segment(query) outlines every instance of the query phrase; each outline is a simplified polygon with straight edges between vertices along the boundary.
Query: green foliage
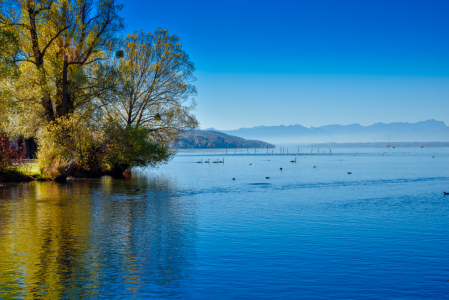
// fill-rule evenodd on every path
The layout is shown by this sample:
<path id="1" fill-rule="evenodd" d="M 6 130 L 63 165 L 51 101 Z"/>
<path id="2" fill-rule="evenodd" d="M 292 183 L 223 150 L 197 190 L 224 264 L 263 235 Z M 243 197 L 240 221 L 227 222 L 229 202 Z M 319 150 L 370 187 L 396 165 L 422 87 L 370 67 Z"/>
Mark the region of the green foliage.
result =
<path id="1" fill-rule="evenodd" d="M 4 30 L 0 29 L 0 81 L 9 78 L 14 77 L 18 75 L 18 69 L 14 63 L 13 59 L 16 55 L 19 49 L 18 47 L 19 45 L 18 40 L 14 33 L 8 30 Z"/>
<path id="2" fill-rule="evenodd" d="M 177 138 L 179 133 L 198 127 L 198 121 L 192 112 L 195 107 L 195 102 L 192 96 L 196 95 L 196 87 L 192 84 L 195 79 L 193 75 L 195 69 L 193 64 L 183 49 L 178 36 L 168 34 L 168 30 L 156 29 L 153 33 L 137 32 L 128 35 L 120 41 L 124 50 L 120 51 L 119 59 L 114 61 L 118 74 L 117 87 L 109 98 L 99 98 L 107 115 L 112 118 L 116 119 L 125 126 L 131 125 L 145 127 L 152 139 L 162 143 L 167 144 Z"/>
<path id="3" fill-rule="evenodd" d="M 47 147 L 40 149 L 38 153 L 38 158 L 39 162 L 38 164 L 40 172 L 52 179 L 58 178 L 64 174 L 66 174 L 68 169 L 68 161 L 63 159 L 60 155 L 59 149 Z"/>
<path id="4" fill-rule="evenodd" d="M 121 176 L 124 171 L 132 167 L 144 167 L 149 166 L 154 167 L 159 164 L 167 162 L 173 154 L 168 147 L 166 147 L 159 143 L 154 142 L 149 138 L 147 130 L 143 127 L 130 125 L 122 128 L 117 122 L 110 122 L 105 131 L 106 141 L 106 154 L 105 161 L 113 175 Z"/>
<path id="5" fill-rule="evenodd" d="M 102 134 L 95 130 L 95 126 L 87 122 L 78 115 L 66 115 L 48 124 L 39 134 L 39 146 L 38 157 L 40 169 L 47 175 L 52 178 L 65 177 L 74 169 L 78 175 L 84 175 L 97 176 L 101 175 L 101 169 L 102 153 L 101 148 Z"/>
<path id="6" fill-rule="evenodd" d="M 168 161 L 172 154 L 167 145 L 185 131 L 199 126 L 192 111 L 196 105 L 192 97 L 196 92 L 193 82 L 194 65 L 182 48 L 177 36 L 168 34 L 167 30 L 158 29 L 151 33 L 135 33 L 120 40 L 117 35 L 124 27 L 123 19 L 118 15 L 123 6 L 116 0 L 80 0 L 46 1 L 0 0 L 0 129 L 13 136 L 36 137 L 39 145 L 38 156 L 40 170 L 51 178 L 64 180 L 69 174 L 93 177 L 100 176 L 106 169 L 116 173 L 135 166 L 154 166 Z"/>

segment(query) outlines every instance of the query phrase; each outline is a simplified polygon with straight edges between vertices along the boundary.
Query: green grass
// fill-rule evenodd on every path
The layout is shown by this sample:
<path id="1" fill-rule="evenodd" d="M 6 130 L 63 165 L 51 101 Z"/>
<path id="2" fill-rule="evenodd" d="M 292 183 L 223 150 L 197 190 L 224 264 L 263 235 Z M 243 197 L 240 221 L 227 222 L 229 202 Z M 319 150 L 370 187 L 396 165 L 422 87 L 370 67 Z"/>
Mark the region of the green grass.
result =
<path id="1" fill-rule="evenodd" d="M 40 175 L 41 172 L 40 171 L 37 163 L 31 163 L 33 164 L 28 164 L 19 166 L 17 169 L 18 172 L 31 176 Z"/>
<path id="2" fill-rule="evenodd" d="M 19 166 L 16 168 L 12 168 L 8 170 L 4 173 L 0 173 L 0 178 L 5 179 L 17 179 L 32 176 L 30 177 L 41 179 L 47 179 L 40 171 L 37 163 L 30 163 L 32 164 L 27 164 Z M 30 160 L 33 161 L 37 161 L 35 160 Z"/>

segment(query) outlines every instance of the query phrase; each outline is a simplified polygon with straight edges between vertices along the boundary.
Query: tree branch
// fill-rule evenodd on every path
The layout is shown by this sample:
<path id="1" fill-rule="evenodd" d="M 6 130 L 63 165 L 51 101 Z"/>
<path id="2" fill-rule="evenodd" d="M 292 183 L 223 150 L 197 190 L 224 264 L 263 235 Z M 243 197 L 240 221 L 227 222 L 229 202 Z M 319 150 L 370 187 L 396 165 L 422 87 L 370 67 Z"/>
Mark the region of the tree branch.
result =
<path id="1" fill-rule="evenodd" d="M 44 56 L 46 51 L 48 48 L 57 37 L 64 31 L 70 27 L 68 26 L 65 27 L 58 32 L 47 44 L 44 48 L 42 52 L 42 56 Z"/>

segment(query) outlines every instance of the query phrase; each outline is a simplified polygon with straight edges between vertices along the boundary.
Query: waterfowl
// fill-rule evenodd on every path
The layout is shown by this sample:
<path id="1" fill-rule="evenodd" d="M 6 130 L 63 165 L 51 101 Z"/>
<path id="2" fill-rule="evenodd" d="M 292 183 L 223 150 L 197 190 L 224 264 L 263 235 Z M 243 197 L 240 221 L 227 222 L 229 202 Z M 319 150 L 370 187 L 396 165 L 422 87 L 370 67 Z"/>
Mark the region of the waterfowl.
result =
<path id="1" fill-rule="evenodd" d="M 347 174 L 352 174 L 352 172 L 347 172 Z"/>
<path id="2" fill-rule="evenodd" d="M 280 168 L 280 170 L 283 170 L 283 168 Z"/>
<path id="3" fill-rule="evenodd" d="M 269 179 L 271 177 L 266 177 L 266 179 Z"/>
<path id="4" fill-rule="evenodd" d="M 444 193 L 443 191 L 444 195 L 449 195 L 449 193 L 444 191 Z"/>
<path id="5" fill-rule="evenodd" d="M 232 178 L 232 180 L 235 180 L 235 178 Z"/>
<path id="6" fill-rule="evenodd" d="M 316 166 L 313 166 L 313 168 L 316 168 Z"/>

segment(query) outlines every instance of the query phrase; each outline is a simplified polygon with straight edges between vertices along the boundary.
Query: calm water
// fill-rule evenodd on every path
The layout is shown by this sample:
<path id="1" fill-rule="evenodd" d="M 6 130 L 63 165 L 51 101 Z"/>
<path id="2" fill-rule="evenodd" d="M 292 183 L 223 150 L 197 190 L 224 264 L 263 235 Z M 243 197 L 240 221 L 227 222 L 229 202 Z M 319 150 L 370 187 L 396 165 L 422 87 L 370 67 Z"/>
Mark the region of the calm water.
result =
<path id="1" fill-rule="evenodd" d="M 158 170 L 137 170 L 131 180 L 114 180 L 110 178 L 56 184 L 52 182 L 0 185 L 0 299 L 150 299 L 155 298 L 178 299 L 449 299 L 449 196 L 443 196 L 443 190 L 449 191 L 449 149 L 417 149 L 405 148 L 388 151 L 384 149 L 353 149 L 332 151 L 341 153 L 296 156 L 297 162 L 289 163 L 295 156 L 233 155 L 191 153 L 179 155 Z M 196 164 L 200 159 L 213 161 L 225 157 L 224 164 Z"/>

